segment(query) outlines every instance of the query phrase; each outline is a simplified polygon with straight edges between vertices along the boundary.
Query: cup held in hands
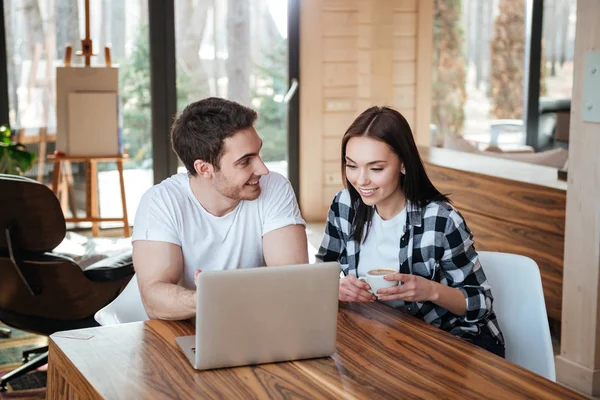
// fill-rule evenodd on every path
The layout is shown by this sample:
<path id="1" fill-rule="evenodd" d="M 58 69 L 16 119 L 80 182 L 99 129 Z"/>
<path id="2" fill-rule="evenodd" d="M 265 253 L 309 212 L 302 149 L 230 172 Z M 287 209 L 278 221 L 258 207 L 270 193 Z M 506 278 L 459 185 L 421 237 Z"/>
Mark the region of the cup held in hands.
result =
<path id="1" fill-rule="evenodd" d="M 385 280 L 384 277 L 391 274 L 397 273 L 397 270 L 387 269 L 375 269 L 368 271 L 365 277 L 360 277 L 359 279 L 366 282 L 371 288 L 369 291 L 379 298 L 379 296 L 376 292 L 380 289 L 396 286 L 399 284 L 399 281 Z"/>

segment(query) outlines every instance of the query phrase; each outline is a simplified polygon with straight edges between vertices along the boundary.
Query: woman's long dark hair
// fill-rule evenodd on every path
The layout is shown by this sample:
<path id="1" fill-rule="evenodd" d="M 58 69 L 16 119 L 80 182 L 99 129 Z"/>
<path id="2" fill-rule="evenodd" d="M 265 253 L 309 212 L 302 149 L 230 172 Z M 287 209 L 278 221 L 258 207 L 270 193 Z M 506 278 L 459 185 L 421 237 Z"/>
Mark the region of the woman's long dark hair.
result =
<path id="1" fill-rule="evenodd" d="M 409 125 L 405 118 L 397 111 L 387 107 L 374 106 L 361 113 L 350 126 L 344 135 L 342 141 L 342 174 L 345 186 L 349 191 L 351 197 L 352 207 L 355 213 L 352 223 L 351 234 L 355 241 L 362 242 L 365 225 L 367 230 L 364 239 L 367 235 L 372 218 L 373 208 L 364 204 L 358 192 L 349 182 L 346 175 L 346 147 L 349 140 L 354 137 L 369 137 L 384 142 L 394 151 L 405 168 L 405 174 L 400 175 L 400 186 L 407 200 L 419 207 L 423 207 L 432 201 L 449 201 L 447 197 L 437 190 L 428 177 L 421 159 Z"/>

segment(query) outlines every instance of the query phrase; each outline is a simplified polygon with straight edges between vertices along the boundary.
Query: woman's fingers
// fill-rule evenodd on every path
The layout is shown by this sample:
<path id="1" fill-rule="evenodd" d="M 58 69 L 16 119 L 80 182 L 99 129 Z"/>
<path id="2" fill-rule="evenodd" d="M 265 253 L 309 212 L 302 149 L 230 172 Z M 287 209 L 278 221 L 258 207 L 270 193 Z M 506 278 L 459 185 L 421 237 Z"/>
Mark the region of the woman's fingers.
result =
<path id="1" fill-rule="evenodd" d="M 378 290 L 379 300 L 384 301 L 395 300 L 414 301 L 416 294 L 416 289 L 414 285 L 406 285 L 402 285 Z"/>
<path id="2" fill-rule="evenodd" d="M 374 301 L 376 297 L 373 294 L 366 290 L 364 288 L 363 282 L 359 280 L 354 277 L 354 280 L 346 278 L 340 282 L 340 300 L 345 301 L 352 301 L 367 302 Z"/>
<path id="3" fill-rule="evenodd" d="M 350 284 L 357 287 L 362 288 L 367 291 L 371 289 L 369 285 L 363 280 L 359 279 L 355 276 L 351 274 L 345 277 L 344 279 L 345 281 Z"/>
<path id="4" fill-rule="evenodd" d="M 355 292 L 345 286 L 342 290 L 342 301 L 359 302 L 369 302 L 374 301 L 375 297 L 369 292 L 359 293 Z"/>
<path id="5" fill-rule="evenodd" d="M 361 288 L 355 287 L 357 286 L 351 286 L 351 285 L 346 287 L 347 290 L 354 295 L 357 300 L 364 301 L 374 301 L 376 298 L 372 293 Z"/>

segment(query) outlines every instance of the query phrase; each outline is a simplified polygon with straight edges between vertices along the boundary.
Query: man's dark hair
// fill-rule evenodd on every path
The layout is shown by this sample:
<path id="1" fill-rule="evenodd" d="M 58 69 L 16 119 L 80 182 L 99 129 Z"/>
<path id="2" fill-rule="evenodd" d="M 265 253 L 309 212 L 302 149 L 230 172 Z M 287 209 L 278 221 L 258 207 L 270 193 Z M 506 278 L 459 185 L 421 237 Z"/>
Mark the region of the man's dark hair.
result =
<path id="1" fill-rule="evenodd" d="M 258 116 L 257 112 L 236 102 L 220 98 L 211 97 L 189 104 L 174 122 L 171 129 L 171 140 L 173 149 L 192 176 L 197 175 L 194 166 L 194 162 L 199 159 L 212 164 L 218 171 L 220 168 L 220 160 L 223 153 L 224 140 L 239 131 L 252 127 Z"/>

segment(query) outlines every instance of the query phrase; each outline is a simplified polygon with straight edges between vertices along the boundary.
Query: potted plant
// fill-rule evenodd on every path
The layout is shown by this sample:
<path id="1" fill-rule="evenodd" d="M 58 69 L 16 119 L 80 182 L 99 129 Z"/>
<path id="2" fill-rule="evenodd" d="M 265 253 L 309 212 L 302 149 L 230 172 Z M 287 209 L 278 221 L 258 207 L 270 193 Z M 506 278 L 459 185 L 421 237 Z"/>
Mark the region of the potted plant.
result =
<path id="1" fill-rule="evenodd" d="M 2 125 L 0 128 L 0 173 L 5 174 L 22 175 L 32 167 L 36 158 L 35 153 L 26 150 L 25 146 L 17 142 L 13 142 L 10 128 L 6 125 Z"/>

